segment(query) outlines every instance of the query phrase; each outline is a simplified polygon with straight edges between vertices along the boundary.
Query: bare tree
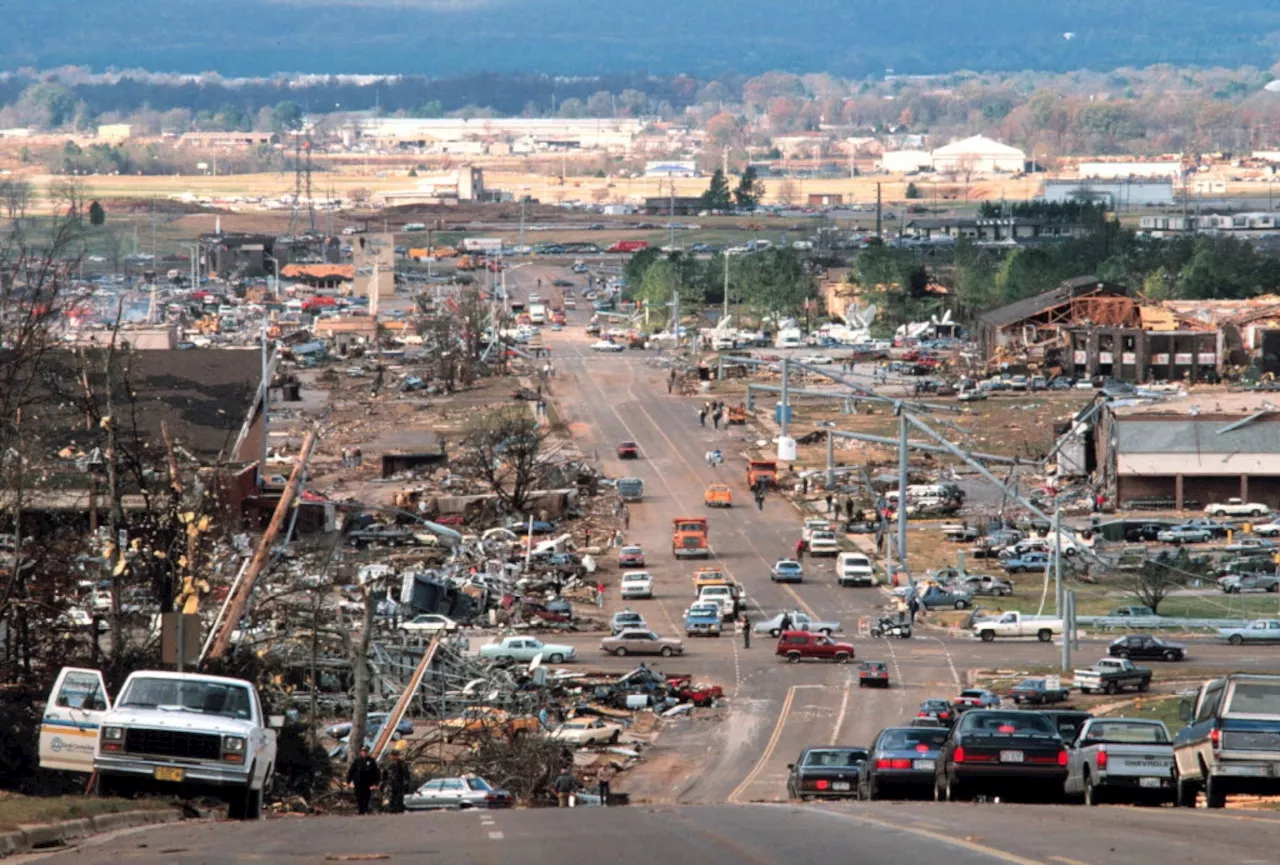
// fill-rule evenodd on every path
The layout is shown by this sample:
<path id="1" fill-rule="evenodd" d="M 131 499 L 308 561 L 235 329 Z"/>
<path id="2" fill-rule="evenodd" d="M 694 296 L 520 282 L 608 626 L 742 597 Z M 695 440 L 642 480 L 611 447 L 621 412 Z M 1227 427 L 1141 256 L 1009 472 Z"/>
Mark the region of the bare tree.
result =
<path id="1" fill-rule="evenodd" d="M 1141 569 L 1126 578 L 1123 584 L 1125 590 L 1136 600 L 1158 614 L 1161 603 L 1173 593 L 1185 587 L 1187 583 L 1187 568 L 1191 563 L 1183 550 L 1171 557 L 1162 555 L 1144 562 Z"/>
<path id="2" fill-rule="evenodd" d="M 511 513 L 524 514 L 531 494 L 544 479 L 545 471 L 550 465 L 550 440 L 560 432 L 555 426 L 540 424 L 522 404 L 486 413 L 471 426 L 464 439 L 465 463 L 483 479 L 504 508 Z"/>
<path id="3" fill-rule="evenodd" d="M 11 178 L 0 181 L 0 202 L 3 202 L 8 218 L 17 221 L 24 217 L 32 195 L 32 187 L 29 181 L 19 178 Z"/>

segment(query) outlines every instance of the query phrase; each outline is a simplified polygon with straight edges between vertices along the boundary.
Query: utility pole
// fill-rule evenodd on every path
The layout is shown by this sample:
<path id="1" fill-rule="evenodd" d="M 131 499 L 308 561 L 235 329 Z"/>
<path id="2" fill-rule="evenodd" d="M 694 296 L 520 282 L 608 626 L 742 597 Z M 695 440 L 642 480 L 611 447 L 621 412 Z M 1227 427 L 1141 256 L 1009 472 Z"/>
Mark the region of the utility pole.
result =
<path id="1" fill-rule="evenodd" d="M 519 244 L 523 252 L 523 248 L 525 245 L 525 209 L 526 197 L 522 195 L 520 202 L 520 227 Z"/>
<path id="2" fill-rule="evenodd" d="M 674 175 L 669 176 L 670 186 L 669 211 L 669 247 L 674 249 L 675 245 L 674 240 L 674 206 L 675 192 Z"/>
<path id="3" fill-rule="evenodd" d="M 1053 523 L 1054 541 L 1055 600 L 1055 609 L 1057 617 L 1063 617 L 1065 613 L 1064 588 L 1062 577 L 1061 519 L 1060 507 L 1055 506 Z"/>
<path id="4" fill-rule="evenodd" d="M 789 366 L 788 357 L 784 355 L 781 361 L 781 387 L 780 430 L 780 435 L 783 439 L 789 436 L 790 405 L 789 400 Z"/>
<path id="5" fill-rule="evenodd" d="M 899 489 L 897 511 L 897 532 L 898 564 L 900 569 L 907 573 L 910 580 L 910 573 L 907 562 L 907 546 L 906 542 L 907 522 L 908 453 L 908 433 L 907 416 L 903 408 L 899 407 Z"/>
<path id="6" fill-rule="evenodd" d="M 263 315 L 261 325 L 261 336 L 262 348 L 261 355 L 262 401 L 261 405 L 262 417 L 262 434 L 261 463 L 259 485 L 260 489 L 265 488 L 268 466 L 269 410 L 270 384 L 268 377 L 269 366 L 268 349 L 267 316 Z"/>
<path id="7" fill-rule="evenodd" d="M 877 239 L 882 240 L 882 186 L 880 182 L 877 182 L 876 187 L 876 235 Z"/>
<path id="8" fill-rule="evenodd" d="M 727 320 L 729 313 L 729 257 L 727 252 L 722 253 L 724 261 L 724 289 L 722 321 Z"/>

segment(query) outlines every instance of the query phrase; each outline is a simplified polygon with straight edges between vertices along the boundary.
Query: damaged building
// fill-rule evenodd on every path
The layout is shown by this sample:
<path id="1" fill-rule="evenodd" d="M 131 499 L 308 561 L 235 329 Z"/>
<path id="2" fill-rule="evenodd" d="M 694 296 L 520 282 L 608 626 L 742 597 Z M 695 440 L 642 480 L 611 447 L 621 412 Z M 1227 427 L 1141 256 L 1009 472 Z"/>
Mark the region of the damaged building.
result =
<path id="1" fill-rule="evenodd" d="M 1071 378 L 1103 377 L 1138 383 L 1157 381 L 1217 381 L 1224 359 L 1224 337 L 1221 329 L 1163 306 L 1142 304 L 1128 294 L 1127 287 L 1088 275 L 1065 281 L 1051 291 L 988 312 L 979 319 L 979 337 L 985 358 L 992 361 L 1037 363 Z"/>
<path id="2" fill-rule="evenodd" d="M 1280 410 L 1256 393 L 1212 393 L 1134 404 L 1128 401 L 1102 404 L 1097 415 L 1093 440 L 1101 483 L 1121 508 L 1197 509 L 1233 497 L 1280 507 Z"/>

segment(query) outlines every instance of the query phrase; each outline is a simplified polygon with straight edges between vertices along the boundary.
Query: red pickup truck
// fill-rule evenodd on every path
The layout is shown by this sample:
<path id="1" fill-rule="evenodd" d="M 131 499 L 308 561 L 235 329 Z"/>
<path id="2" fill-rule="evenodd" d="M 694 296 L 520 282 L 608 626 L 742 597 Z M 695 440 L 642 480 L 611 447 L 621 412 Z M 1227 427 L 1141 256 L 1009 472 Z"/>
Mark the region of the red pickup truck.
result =
<path id="1" fill-rule="evenodd" d="M 785 631 L 779 637 L 775 652 L 779 656 L 785 657 L 790 663 L 797 663 L 803 659 L 812 659 L 842 663 L 849 663 L 855 658 L 854 645 L 844 642 L 838 642 L 821 633 L 813 633 L 806 631 Z"/>

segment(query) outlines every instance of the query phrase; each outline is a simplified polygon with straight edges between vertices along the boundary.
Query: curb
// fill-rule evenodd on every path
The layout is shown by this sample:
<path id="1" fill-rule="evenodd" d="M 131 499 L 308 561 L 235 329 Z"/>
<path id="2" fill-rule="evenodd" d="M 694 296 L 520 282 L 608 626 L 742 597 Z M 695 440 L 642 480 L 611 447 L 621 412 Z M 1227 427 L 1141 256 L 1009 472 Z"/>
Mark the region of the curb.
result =
<path id="1" fill-rule="evenodd" d="M 173 809 L 156 809 L 103 814 L 90 818 L 71 819 L 47 824 L 21 824 L 17 830 L 0 834 L 0 858 L 36 850 L 61 846 L 68 842 L 111 831 L 176 822 L 182 819 L 182 813 Z"/>

